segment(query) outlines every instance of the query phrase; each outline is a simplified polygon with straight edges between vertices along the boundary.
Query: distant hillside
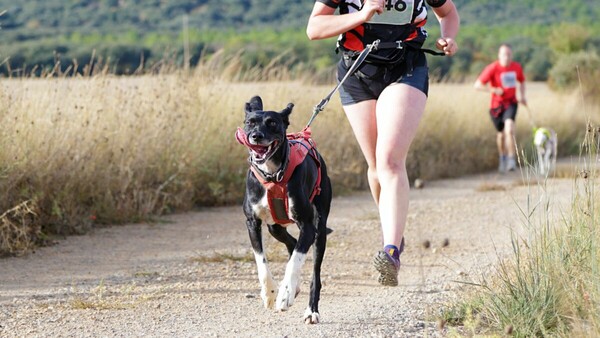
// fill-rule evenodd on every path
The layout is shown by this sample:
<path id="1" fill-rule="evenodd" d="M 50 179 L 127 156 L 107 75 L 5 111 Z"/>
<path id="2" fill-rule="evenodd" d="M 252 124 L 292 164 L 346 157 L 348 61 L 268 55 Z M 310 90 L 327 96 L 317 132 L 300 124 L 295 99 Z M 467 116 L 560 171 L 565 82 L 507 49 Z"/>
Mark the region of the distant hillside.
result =
<path id="1" fill-rule="evenodd" d="M 188 14 L 190 26 L 198 29 L 231 28 L 243 30 L 258 28 L 269 28 L 304 27 L 314 1 L 258 0 L 210 0 L 168 1 L 152 0 L 146 1 L 110 0 L 95 1 L 77 0 L 30 0 L 26 1 L 0 0 L 0 8 L 8 11 L 2 19 L 2 28 L 10 34 L 19 34 L 21 38 L 59 33 L 64 34 L 76 30 L 80 33 L 93 33 L 116 32 L 133 29 L 141 33 L 158 32 L 175 32 L 181 30 L 181 17 Z M 559 22 L 577 22 L 583 24 L 593 24 L 600 15 L 600 2 L 591 0 L 538 0 L 534 1 L 508 0 L 503 1 L 485 0 L 474 1 L 456 0 L 455 3 L 459 9 L 464 24 L 500 26 L 510 25 L 527 26 L 532 24 L 549 25 Z"/>
<path id="2" fill-rule="evenodd" d="M 112 0 L 93 1 L 79 0 L 30 0 L 26 1 L 0 0 L 0 8 L 8 11 L 2 19 L 2 26 L 5 32 L 15 37 L 18 33 L 20 39 L 57 34 L 73 33 L 73 29 L 82 34 L 91 33 L 112 33 L 122 31 L 134 30 L 139 33 L 162 32 L 177 32 L 181 30 L 183 15 L 189 15 L 189 25 L 198 29 L 217 28 L 225 28 L 244 29 L 264 27 L 300 27 L 304 25 L 312 5 L 309 1 L 295 2 L 279 0 L 274 1 L 256 0 L 216 0 L 162 1 L 158 0 L 142 1 Z"/>
<path id="3" fill-rule="evenodd" d="M 170 56 L 182 63 L 183 37 L 183 18 L 187 17 L 193 64 L 201 54 L 224 48 L 237 51 L 242 48 L 250 49 L 246 62 L 261 62 L 284 50 L 291 49 L 298 62 L 312 63 L 316 59 L 320 60 L 315 67 L 329 67 L 335 60 L 331 41 L 318 43 L 308 42 L 303 31 L 314 1 L 254 0 L 175 0 L 171 1 L 153 0 L 146 1 L 132 0 L 30 0 L 26 1 L 0 0 L 0 12 L 6 11 L 0 18 L 0 63 L 8 57 L 12 68 L 30 67 L 35 64 L 50 66 L 58 59 L 88 61 L 92 50 L 119 63 L 117 70 L 136 69 L 142 57 L 148 63 Z M 525 50 L 522 55 L 528 62 L 536 48 L 546 53 L 546 42 L 555 25 L 562 22 L 582 25 L 594 36 L 600 36 L 600 1 L 582 0 L 541 0 L 531 1 L 455 0 L 462 19 L 461 46 L 466 46 L 470 59 L 463 55 L 463 62 L 477 61 L 481 52 L 488 56 L 499 42 L 509 40 Z M 447 74 L 454 68 L 461 72 L 473 71 L 450 61 L 436 61 L 442 73 Z M 551 59 L 538 61 L 537 73 L 541 76 L 548 69 Z M 431 14 L 429 29 L 433 35 L 437 34 L 437 23 Z"/>

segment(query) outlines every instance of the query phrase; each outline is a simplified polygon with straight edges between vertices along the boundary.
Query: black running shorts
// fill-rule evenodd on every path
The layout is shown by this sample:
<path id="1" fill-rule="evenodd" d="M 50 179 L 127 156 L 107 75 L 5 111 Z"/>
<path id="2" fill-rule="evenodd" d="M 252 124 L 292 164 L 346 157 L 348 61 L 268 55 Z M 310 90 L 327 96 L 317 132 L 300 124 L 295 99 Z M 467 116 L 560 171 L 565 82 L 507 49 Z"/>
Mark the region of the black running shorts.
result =
<path id="1" fill-rule="evenodd" d="M 427 61 L 424 53 L 419 51 L 412 61 L 412 71 L 409 63 L 402 62 L 394 66 L 385 66 L 368 63 L 363 63 L 358 69 L 356 73 L 348 77 L 339 89 L 342 105 L 349 105 L 363 101 L 377 99 L 386 87 L 394 83 L 399 83 L 406 84 L 419 90 L 428 95 L 428 70 Z M 343 56 L 337 67 L 337 73 L 338 83 L 345 76 L 351 66 L 353 61 Z"/>
<path id="2" fill-rule="evenodd" d="M 506 107 L 501 106 L 490 110 L 490 115 L 493 123 L 497 131 L 500 132 L 504 130 L 505 122 L 508 119 L 515 121 L 517 113 L 518 104 L 516 102 L 511 104 Z"/>

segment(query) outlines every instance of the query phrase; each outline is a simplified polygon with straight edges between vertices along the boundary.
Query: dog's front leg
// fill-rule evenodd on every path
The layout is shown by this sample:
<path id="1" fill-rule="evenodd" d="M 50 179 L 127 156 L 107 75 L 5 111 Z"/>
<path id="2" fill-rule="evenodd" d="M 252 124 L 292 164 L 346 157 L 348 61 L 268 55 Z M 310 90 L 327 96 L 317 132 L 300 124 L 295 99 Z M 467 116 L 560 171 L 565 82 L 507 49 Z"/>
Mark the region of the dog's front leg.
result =
<path id="1" fill-rule="evenodd" d="M 280 285 L 277 297 L 276 304 L 277 310 L 284 311 L 293 305 L 295 298 L 299 291 L 299 287 L 301 271 L 306 259 L 307 253 L 315 238 L 314 212 L 313 208 L 308 207 L 309 213 L 297 213 L 303 215 L 302 220 L 298 220 L 297 223 L 300 231 L 296 245 L 287 264 L 284 278 Z"/>
<path id="2" fill-rule="evenodd" d="M 539 171 L 540 175 L 544 175 L 545 173 L 545 163 L 544 148 L 541 146 L 537 146 L 538 163 L 539 167 Z"/>
<path id="3" fill-rule="evenodd" d="M 552 143 L 551 145 L 549 141 L 545 148 L 544 160 L 545 164 L 545 173 L 546 175 L 550 173 L 551 167 L 551 157 L 553 156 L 552 147 L 553 149 Z"/>
<path id="4" fill-rule="evenodd" d="M 255 218 L 249 218 L 247 221 L 247 227 L 254 254 L 257 267 L 259 281 L 261 285 L 261 297 L 265 307 L 269 309 L 273 308 L 276 298 L 275 291 L 277 287 L 269 268 L 266 256 L 264 253 L 262 241 L 262 220 Z"/>

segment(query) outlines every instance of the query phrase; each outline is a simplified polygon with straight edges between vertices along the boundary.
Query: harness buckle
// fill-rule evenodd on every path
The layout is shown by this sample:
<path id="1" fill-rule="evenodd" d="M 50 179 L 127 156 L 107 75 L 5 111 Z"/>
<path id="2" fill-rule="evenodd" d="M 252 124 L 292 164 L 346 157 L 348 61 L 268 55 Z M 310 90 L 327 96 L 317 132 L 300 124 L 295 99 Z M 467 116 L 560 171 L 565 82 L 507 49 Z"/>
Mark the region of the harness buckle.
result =
<path id="1" fill-rule="evenodd" d="M 396 45 L 396 48 L 399 49 L 404 49 L 404 42 L 401 40 L 397 40 L 399 41 L 395 41 Z"/>

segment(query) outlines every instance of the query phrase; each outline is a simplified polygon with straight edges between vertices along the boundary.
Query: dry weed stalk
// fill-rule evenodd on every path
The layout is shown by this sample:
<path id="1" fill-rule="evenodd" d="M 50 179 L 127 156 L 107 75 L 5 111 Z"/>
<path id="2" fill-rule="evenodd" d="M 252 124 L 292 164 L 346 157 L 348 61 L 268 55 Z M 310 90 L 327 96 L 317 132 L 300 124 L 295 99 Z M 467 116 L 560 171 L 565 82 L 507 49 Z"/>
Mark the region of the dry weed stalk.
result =
<path id="1" fill-rule="evenodd" d="M 34 246 L 36 239 L 41 235 L 41 228 L 38 219 L 37 207 L 34 201 L 27 200 L 4 212 L 0 217 L 0 255 L 13 254 L 18 254 L 23 253 L 30 249 Z"/>

